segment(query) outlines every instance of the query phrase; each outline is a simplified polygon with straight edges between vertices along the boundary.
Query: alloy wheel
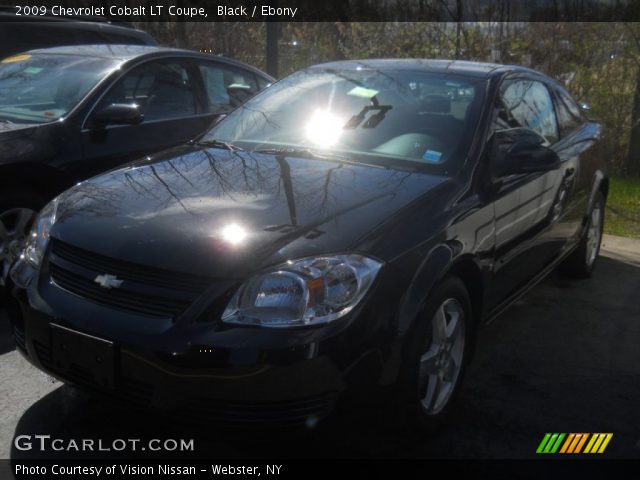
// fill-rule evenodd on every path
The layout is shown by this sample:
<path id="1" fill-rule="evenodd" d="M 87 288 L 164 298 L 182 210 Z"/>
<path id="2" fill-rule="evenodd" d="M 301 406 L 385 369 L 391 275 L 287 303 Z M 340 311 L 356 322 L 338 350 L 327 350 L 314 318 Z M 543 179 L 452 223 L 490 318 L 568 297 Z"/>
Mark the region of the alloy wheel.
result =
<path id="1" fill-rule="evenodd" d="M 447 404 L 454 390 L 462 369 L 465 343 L 465 334 L 464 309 L 461 303 L 455 298 L 449 298 L 442 302 L 433 317 L 431 342 L 427 350 L 420 358 L 419 374 L 421 403 L 426 414 L 433 415 L 439 413 Z"/>
<path id="2" fill-rule="evenodd" d="M 601 211 L 600 206 L 596 204 L 592 210 L 587 234 L 586 253 L 586 259 L 588 267 L 592 265 L 596 259 L 598 253 L 602 235 L 601 222 Z"/>

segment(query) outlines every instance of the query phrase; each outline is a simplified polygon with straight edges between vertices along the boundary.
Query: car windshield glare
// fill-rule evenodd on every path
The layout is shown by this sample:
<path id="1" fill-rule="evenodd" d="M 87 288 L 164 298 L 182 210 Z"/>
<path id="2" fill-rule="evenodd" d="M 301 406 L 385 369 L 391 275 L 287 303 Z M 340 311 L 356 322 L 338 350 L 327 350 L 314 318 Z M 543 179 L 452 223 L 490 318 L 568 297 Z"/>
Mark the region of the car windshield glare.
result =
<path id="1" fill-rule="evenodd" d="M 54 121 L 68 114 L 104 76 L 119 65 L 115 59 L 95 58 L 86 56 L 62 54 L 20 54 L 3 59 L 0 63 L 0 120 L 18 123 L 37 124 Z"/>
<path id="2" fill-rule="evenodd" d="M 254 151 L 298 151 L 302 149 L 339 154 L 355 161 L 375 161 L 381 164 L 398 165 L 397 160 L 413 165 L 423 165 L 449 171 L 465 157 L 475 131 L 484 94 L 486 80 L 450 74 L 414 71 L 369 69 L 363 68 L 341 70 L 313 68 L 295 73 L 274 85 L 230 114 L 203 137 L 203 141 L 221 141 Z"/>

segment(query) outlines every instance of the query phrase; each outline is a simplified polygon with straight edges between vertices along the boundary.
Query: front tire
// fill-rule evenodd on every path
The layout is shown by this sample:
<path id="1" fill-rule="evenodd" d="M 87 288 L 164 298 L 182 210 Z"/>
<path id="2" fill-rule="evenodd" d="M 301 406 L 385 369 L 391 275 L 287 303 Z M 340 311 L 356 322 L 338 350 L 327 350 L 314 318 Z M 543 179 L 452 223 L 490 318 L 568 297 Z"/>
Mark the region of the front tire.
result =
<path id="1" fill-rule="evenodd" d="M 462 381 L 471 346 L 473 327 L 472 309 L 468 292 L 463 282 L 458 277 L 448 277 L 441 282 L 430 295 L 410 336 L 400 377 L 392 403 L 392 426 L 396 429 L 408 434 L 416 434 L 432 432 L 438 429 L 448 416 Z"/>
<path id="2" fill-rule="evenodd" d="M 578 246 L 574 252 L 561 264 L 560 269 L 563 274 L 573 278 L 587 278 L 591 276 L 595 268 L 601 245 L 604 221 L 604 214 L 605 202 L 604 197 L 601 192 L 597 192 L 590 212 L 587 219 L 585 230 Z"/>

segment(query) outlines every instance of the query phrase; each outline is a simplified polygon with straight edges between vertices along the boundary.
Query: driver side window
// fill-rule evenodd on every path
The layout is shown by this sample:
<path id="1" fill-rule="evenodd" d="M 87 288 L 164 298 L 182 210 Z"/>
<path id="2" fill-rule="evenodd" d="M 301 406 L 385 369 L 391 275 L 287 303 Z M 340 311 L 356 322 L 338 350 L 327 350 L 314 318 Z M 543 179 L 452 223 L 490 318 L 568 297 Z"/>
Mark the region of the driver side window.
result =
<path id="1" fill-rule="evenodd" d="M 171 119 L 190 116 L 196 114 L 196 99 L 192 81 L 186 67 L 179 62 L 150 62 L 133 69 L 116 83 L 100 102 L 95 111 L 99 111 L 109 105 L 116 103 L 136 104 L 140 106 L 145 122 Z"/>
<path id="2" fill-rule="evenodd" d="M 501 90 L 501 103 L 498 116 L 497 128 L 503 128 L 526 127 L 543 136 L 549 145 L 559 140 L 557 121 L 552 100 L 546 86 L 540 82 L 527 79 L 522 79 L 507 83 Z"/>

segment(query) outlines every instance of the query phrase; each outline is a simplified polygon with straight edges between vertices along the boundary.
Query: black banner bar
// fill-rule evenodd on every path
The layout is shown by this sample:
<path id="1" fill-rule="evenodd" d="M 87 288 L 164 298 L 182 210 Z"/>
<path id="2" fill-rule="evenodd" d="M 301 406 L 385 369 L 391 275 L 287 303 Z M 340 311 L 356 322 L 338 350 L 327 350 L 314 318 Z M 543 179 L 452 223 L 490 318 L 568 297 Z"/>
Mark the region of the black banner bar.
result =
<path id="1" fill-rule="evenodd" d="M 408 460 L 331 460 L 321 459 L 299 460 L 217 460 L 183 460 L 154 461 L 124 460 L 102 461 L 45 460 L 37 461 L 0 460 L 0 478 L 31 479 L 38 478 L 42 479 L 71 478 L 78 480 L 91 479 L 164 479 L 169 478 L 200 479 L 231 478 L 313 479 L 317 478 L 328 479 L 338 476 L 345 478 L 400 478 L 404 480 L 429 478 L 446 472 L 449 478 L 499 479 L 558 478 L 573 478 L 578 475 L 580 479 L 593 478 L 628 478 L 638 470 L 640 461 L 574 460 L 458 460 L 432 460 L 428 461 Z"/>
<path id="2" fill-rule="evenodd" d="M 141 0 L 108 2 L 103 0 L 17 0 L 0 8 L 0 20 L 46 19 L 51 17 L 104 18 L 114 21 L 163 22 L 213 22 L 217 21 L 236 22 L 363 22 L 410 21 L 463 22 L 477 21 L 494 22 L 545 22 L 640 21 L 640 2 L 633 0 L 460 0 L 264 0 L 231 0 L 227 1 L 185 0 Z"/>

